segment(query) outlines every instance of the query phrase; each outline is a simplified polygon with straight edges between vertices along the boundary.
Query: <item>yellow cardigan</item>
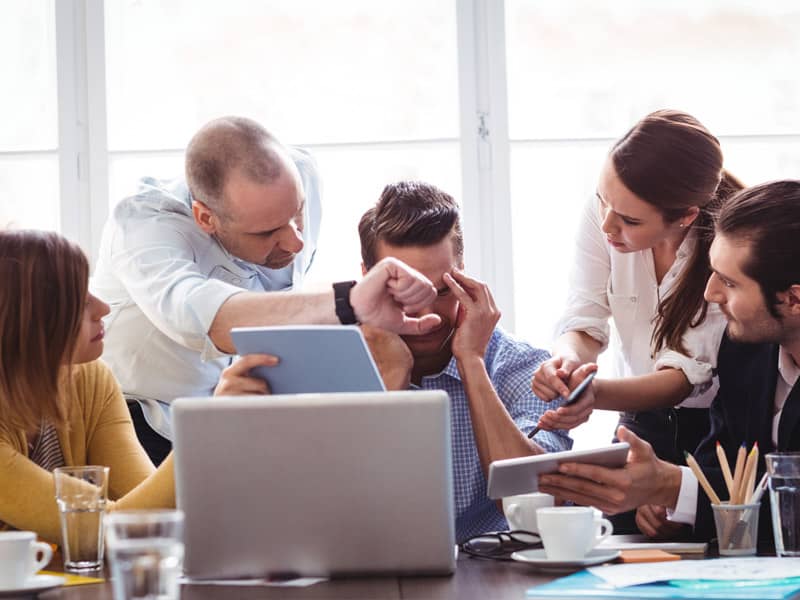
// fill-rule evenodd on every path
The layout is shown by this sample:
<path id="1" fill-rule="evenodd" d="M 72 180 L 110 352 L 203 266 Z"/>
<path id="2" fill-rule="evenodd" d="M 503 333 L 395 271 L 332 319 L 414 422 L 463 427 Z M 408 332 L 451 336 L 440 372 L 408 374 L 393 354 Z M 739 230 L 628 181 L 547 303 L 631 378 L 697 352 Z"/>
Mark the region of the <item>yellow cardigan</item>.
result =
<path id="1" fill-rule="evenodd" d="M 57 433 L 66 466 L 100 465 L 109 466 L 109 510 L 175 507 L 174 477 L 172 454 L 156 470 L 138 441 L 127 407 L 117 383 L 108 367 L 100 360 L 75 366 L 75 373 L 68 387 L 70 406 L 69 427 L 59 427 Z M 41 468 L 30 460 L 24 431 L 10 431 L 0 422 L 0 521 L 16 529 L 35 531 L 42 539 L 60 544 L 60 527 L 52 473 Z"/>

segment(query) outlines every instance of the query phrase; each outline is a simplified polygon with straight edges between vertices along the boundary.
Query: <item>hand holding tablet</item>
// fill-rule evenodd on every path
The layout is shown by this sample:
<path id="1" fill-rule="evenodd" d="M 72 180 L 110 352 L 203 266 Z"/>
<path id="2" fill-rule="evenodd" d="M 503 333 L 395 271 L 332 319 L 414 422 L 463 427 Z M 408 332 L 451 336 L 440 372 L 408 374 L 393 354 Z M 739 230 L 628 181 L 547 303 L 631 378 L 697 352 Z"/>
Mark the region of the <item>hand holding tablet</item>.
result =
<path id="1" fill-rule="evenodd" d="M 488 483 L 488 495 L 492 500 L 518 494 L 538 491 L 538 478 L 540 474 L 556 472 L 562 463 L 585 463 L 610 467 L 623 467 L 626 463 L 629 447 L 629 443 L 617 443 L 594 449 L 565 451 L 493 461 L 490 465 Z"/>

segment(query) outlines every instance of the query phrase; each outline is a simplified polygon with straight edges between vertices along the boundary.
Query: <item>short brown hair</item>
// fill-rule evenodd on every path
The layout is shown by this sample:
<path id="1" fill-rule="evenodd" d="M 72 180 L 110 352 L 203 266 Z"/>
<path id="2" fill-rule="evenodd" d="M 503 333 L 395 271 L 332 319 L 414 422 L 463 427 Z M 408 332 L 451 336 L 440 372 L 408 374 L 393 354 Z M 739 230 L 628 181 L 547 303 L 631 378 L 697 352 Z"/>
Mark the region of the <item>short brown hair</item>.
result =
<path id="1" fill-rule="evenodd" d="M 185 166 L 187 184 L 193 198 L 205 204 L 214 211 L 220 212 L 224 206 L 224 187 L 230 173 L 238 168 L 251 180 L 258 183 L 268 183 L 278 178 L 283 168 L 279 150 L 282 146 L 266 129 L 253 120 L 241 117 L 222 117 L 206 124 L 198 131 L 189 143 L 186 151 Z"/>
<path id="2" fill-rule="evenodd" d="M 2 230 L 0 234 L 0 351 L 0 423 L 5 427 L 30 431 L 38 427 L 44 418 L 58 425 L 65 423 L 68 415 L 62 394 L 64 367 L 71 364 L 81 325 L 88 287 L 89 264 L 81 248 L 55 232 Z"/>
<path id="3" fill-rule="evenodd" d="M 800 180 L 783 180 L 766 183 L 740 191 L 721 209 L 716 225 L 716 232 L 722 235 L 749 243 L 749 256 L 741 270 L 758 283 L 768 309 L 774 317 L 780 319 L 777 294 L 788 290 L 791 286 L 800 284 Z"/>
<path id="4" fill-rule="evenodd" d="M 385 186 L 376 205 L 365 212 L 359 223 L 362 261 L 368 270 L 376 263 L 376 251 L 378 240 L 400 247 L 435 245 L 453 231 L 454 252 L 459 259 L 463 257 L 463 235 L 461 231 L 459 209 L 453 197 L 431 184 L 414 181 L 402 181 Z"/>
<path id="5" fill-rule="evenodd" d="M 697 243 L 685 269 L 672 291 L 660 301 L 652 341 L 655 352 L 666 347 L 686 353 L 683 337 L 689 327 L 695 327 L 704 321 L 708 307 L 703 295 L 710 272 L 708 253 L 713 237 L 713 223 L 715 214 L 728 198 L 743 187 L 742 183 L 723 168 L 723 155 L 719 141 L 694 117 L 681 111 L 664 109 L 647 115 L 613 145 L 610 157 L 616 173 L 627 189 L 659 211 L 666 222 L 674 222 L 684 216 L 692 206 L 701 209 L 691 227 L 696 233 Z"/>

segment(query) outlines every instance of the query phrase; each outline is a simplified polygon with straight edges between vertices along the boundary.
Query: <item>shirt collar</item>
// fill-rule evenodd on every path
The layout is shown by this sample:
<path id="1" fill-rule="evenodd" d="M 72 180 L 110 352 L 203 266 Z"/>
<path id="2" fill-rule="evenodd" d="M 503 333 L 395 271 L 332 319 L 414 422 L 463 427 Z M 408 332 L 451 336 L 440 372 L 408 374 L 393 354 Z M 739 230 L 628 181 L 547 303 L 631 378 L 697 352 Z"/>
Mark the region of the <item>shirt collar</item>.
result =
<path id="1" fill-rule="evenodd" d="M 428 375 L 423 376 L 421 380 L 423 383 L 427 380 L 433 380 L 445 375 L 449 376 L 461 382 L 460 372 L 459 374 L 456 358 L 452 356 L 450 360 L 446 367 L 441 371 L 439 373 Z"/>
<path id="2" fill-rule="evenodd" d="M 789 388 L 793 388 L 800 374 L 800 368 L 795 363 L 790 354 L 784 350 L 783 346 L 779 346 L 778 369 L 780 376 L 789 387 Z"/>

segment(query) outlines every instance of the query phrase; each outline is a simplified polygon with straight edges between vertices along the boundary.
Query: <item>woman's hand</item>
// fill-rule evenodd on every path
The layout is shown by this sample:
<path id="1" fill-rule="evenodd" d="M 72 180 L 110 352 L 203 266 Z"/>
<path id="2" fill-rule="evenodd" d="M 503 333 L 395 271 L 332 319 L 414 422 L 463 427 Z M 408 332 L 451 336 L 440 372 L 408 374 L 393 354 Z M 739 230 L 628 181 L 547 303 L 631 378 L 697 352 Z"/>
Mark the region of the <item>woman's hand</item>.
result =
<path id="1" fill-rule="evenodd" d="M 238 358 L 222 372 L 220 379 L 214 391 L 214 396 L 233 395 L 261 395 L 271 393 L 267 382 L 261 378 L 250 375 L 250 370 L 259 366 L 273 367 L 277 365 L 279 360 L 276 356 L 261 354 L 249 354 Z"/>
<path id="2" fill-rule="evenodd" d="M 587 421 L 594 409 L 596 399 L 594 387 L 597 380 L 593 380 L 580 395 L 574 404 L 562 406 L 554 410 L 548 410 L 540 417 L 538 425 L 542 430 L 567 430 L 572 429 Z M 568 390 L 573 390 L 591 373 L 597 370 L 597 365 L 593 363 L 586 363 L 573 371 L 567 382 Z"/>
<path id="3" fill-rule="evenodd" d="M 581 364 L 577 357 L 555 356 L 541 363 L 535 372 L 531 383 L 531 387 L 536 396 L 545 401 L 550 401 L 560 397 L 568 397 L 570 390 L 567 383 L 574 372 Z"/>

